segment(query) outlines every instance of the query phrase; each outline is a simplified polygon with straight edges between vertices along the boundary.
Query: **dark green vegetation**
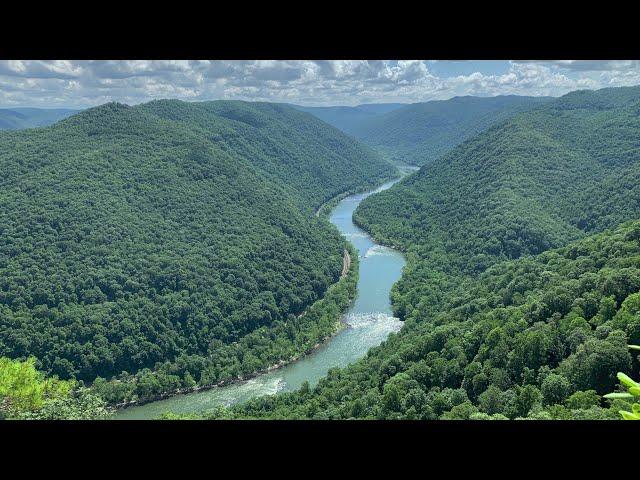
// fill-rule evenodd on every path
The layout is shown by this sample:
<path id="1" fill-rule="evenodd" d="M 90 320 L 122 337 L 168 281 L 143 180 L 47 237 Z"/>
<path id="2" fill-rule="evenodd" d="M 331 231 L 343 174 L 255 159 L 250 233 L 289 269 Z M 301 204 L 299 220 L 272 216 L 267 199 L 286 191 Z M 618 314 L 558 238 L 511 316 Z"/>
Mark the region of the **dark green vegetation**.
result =
<path id="1" fill-rule="evenodd" d="M 341 327 L 339 319 L 355 296 L 357 290 L 358 270 L 357 254 L 349 246 L 352 262 L 348 274 L 329 287 L 322 298 L 316 301 L 299 316 L 289 315 L 286 321 L 276 321 L 272 325 L 259 327 L 234 344 L 227 344 L 217 341 L 205 359 L 200 356 L 180 356 L 175 363 L 166 362 L 157 366 L 156 372 L 145 368 L 135 376 L 121 375 L 117 381 L 108 382 L 100 378 L 93 383 L 92 391 L 111 404 L 132 401 L 158 398 L 164 393 L 179 390 L 185 391 L 202 386 L 221 385 L 229 381 L 248 378 L 254 374 L 295 359 L 309 352 Z M 197 384 L 190 372 L 200 372 Z"/>
<path id="2" fill-rule="evenodd" d="M 173 100 L 152 102 L 136 107 L 143 112 L 152 114 L 166 120 L 177 122 L 202 136 L 233 157 L 244 159 L 258 169 L 269 182 L 281 186 L 293 198 L 300 198 L 298 204 L 301 209 L 316 209 L 323 203 L 342 193 L 356 191 L 377 185 L 385 180 L 396 176 L 396 170 L 390 166 L 375 152 L 311 115 L 284 104 L 234 101 L 222 101 L 190 103 Z"/>
<path id="3" fill-rule="evenodd" d="M 366 199 L 355 212 L 354 219 L 382 242 L 396 245 L 409 253 L 409 264 L 395 291 L 394 307 L 401 317 L 422 302 L 429 302 L 444 282 L 457 280 L 458 276 L 477 275 L 496 262 L 542 252 L 595 232 L 614 227 L 625 221 L 640 217 L 640 120 L 640 87 L 572 93 L 533 111 L 519 115 L 471 140 L 387 191 Z"/>
<path id="4" fill-rule="evenodd" d="M 518 113 L 532 109 L 549 101 L 549 97 L 502 96 L 484 98 L 465 96 L 443 101 L 433 101 L 408 105 L 385 114 L 362 120 L 350 131 L 356 138 L 377 149 L 394 161 L 415 165 L 426 165 L 463 142 Z"/>
<path id="5" fill-rule="evenodd" d="M 348 134 L 358 138 L 362 130 L 366 128 L 367 122 L 379 116 L 405 106 L 407 104 L 393 103 L 386 104 L 364 104 L 353 107 L 347 106 L 313 107 L 308 107 L 293 105 L 296 109 L 310 113 L 327 123 L 339 129 Z"/>
<path id="6" fill-rule="evenodd" d="M 618 410 L 633 411 L 625 399 L 614 399 L 612 409 L 601 396 L 615 389 L 617 370 L 637 378 L 640 371 L 637 359 L 629 353 L 628 343 L 640 343 L 640 221 L 640 124 L 640 87 L 573 93 L 531 111 L 519 114 L 465 143 L 390 189 L 363 200 L 354 218 L 377 239 L 407 251 L 408 263 L 403 276 L 392 292 L 394 312 L 406 322 L 404 329 L 350 368 L 332 371 L 315 389 L 261 399 L 215 414 L 230 417 L 373 418 L 619 418 Z"/>
<path id="7" fill-rule="evenodd" d="M 149 398 L 181 388 L 205 385 L 252 373 L 298 354 L 333 331 L 348 288 L 341 286 L 328 304 L 297 318 L 326 293 L 341 275 L 344 241 L 334 227 L 312 215 L 317 206 L 342 191 L 363 187 L 396 174 L 377 154 L 312 116 L 283 105 L 236 102 L 187 103 L 176 101 L 157 101 L 135 107 L 112 103 L 88 110 L 46 128 L 0 133 L 0 205 L 0 355 L 15 358 L 37 357 L 37 367 L 49 375 L 88 381 L 116 376 L 125 381 L 96 382 L 109 402 Z"/>
<path id="8" fill-rule="evenodd" d="M 79 110 L 63 109 L 50 109 L 28 108 L 16 108 L 14 109 L 0 109 L 0 130 L 11 130 L 47 126 L 74 114 Z"/>

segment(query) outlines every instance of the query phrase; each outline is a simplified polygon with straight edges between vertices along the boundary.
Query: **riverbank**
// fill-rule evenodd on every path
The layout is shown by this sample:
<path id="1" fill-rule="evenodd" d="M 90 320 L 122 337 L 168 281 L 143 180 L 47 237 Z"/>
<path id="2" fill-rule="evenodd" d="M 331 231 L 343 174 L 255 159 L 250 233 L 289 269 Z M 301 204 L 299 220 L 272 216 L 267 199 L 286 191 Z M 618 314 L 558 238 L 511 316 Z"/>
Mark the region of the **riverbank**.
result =
<path id="1" fill-rule="evenodd" d="M 340 331 L 344 326 L 342 315 L 348 308 L 358 291 L 354 291 L 349 297 L 349 302 L 336 317 L 335 328 L 310 347 L 303 350 L 288 359 L 281 359 L 277 362 L 265 368 L 256 370 L 249 374 L 239 375 L 210 384 L 204 385 L 195 385 L 191 387 L 184 387 L 140 399 L 117 403 L 113 406 L 118 410 L 139 406 L 167 399 L 175 396 L 207 391 L 217 388 L 226 387 L 246 381 L 282 368 L 312 353 L 319 348 L 329 339 Z M 357 260 L 353 260 L 350 251 L 351 247 L 347 246 L 343 253 L 343 264 L 340 279 L 336 284 L 330 286 L 324 297 L 318 300 L 296 318 L 300 319 L 305 316 L 310 309 L 319 304 L 327 297 L 329 290 L 339 284 L 344 279 L 348 279 L 352 263 L 357 267 Z M 315 213 L 317 217 L 331 205 L 335 206 L 342 200 L 350 195 L 358 194 L 351 191 L 346 191 L 334 197 L 320 206 Z M 400 180 L 405 174 L 400 167 L 397 171 L 398 175 L 392 178 L 391 182 Z M 356 189 L 365 191 L 372 187 L 363 185 Z M 371 191 L 375 191 L 387 183 L 381 183 Z M 381 181 L 389 183 L 388 177 Z M 355 282 L 357 284 L 357 272 Z"/>
<path id="2" fill-rule="evenodd" d="M 323 333 L 315 338 L 310 338 L 304 342 L 313 344 L 304 347 L 290 358 L 281 359 L 265 368 L 246 374 L 227 378 L 215 383 L 206 385 L 195 385 L 191 387 L 164 392 L 154 396 L 123 402 L 113 405 L 116 410 L 121 411 L 129 408 L 136 407 L 178 396 L 225 387 L 244 382 L 265 374 L 275 371 L 303 358 L 318 349 L 345 326 L 342 320 L 343 312 L 347 310 L 352 303 L 357 293 L 358 269 L 357 255 L 352 260 L 352 247 L 347 244 L 343 254 L 343 266 L 341 275 L 339 280 L 328 288 L 323 297 L 315 302 L 296 318 L 300 320 L 304 317 L 305 323 L 317 325 Z M 330 326 L 328 315 L 334 320 Z"/>
<path id="3" fill-rule="evenodd" d="M 409 253 L 403 245 L 393 243 L 387 239 L 382 237 L 371 230 L 369 226 L 364 223 L 359 217 L 356 208 L 352 216 L 353 223 L 359 228 L 366 232 L 377 243 L 381 245 L 401 252 L 406 255 Z M 420 167 L 409 165 L 396 165 L 400 174 L 399 181 L 412 174 L 418 171 Z"/>

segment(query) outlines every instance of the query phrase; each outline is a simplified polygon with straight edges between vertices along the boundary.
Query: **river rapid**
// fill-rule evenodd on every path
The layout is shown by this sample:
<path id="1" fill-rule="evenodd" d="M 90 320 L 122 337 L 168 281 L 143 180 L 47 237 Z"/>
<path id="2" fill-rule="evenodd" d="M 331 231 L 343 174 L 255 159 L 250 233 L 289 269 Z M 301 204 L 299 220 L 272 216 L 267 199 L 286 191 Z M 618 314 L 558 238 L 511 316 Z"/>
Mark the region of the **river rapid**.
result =
<path id="1" fill-rule="evenodd" d="M 311 353 L 278 369 L 255 377 L 249 380 L 207 390 L 174 396 L 166 399 L 124 409 L 117 412 L 114 418 L 119 420 L 136 419 L 154 419 L 164 412 L 185 413 L 204 412 L 219 405 L 229 406 L 259 396 L 296 390 L 307 380 L 312 387 L 332 368 L 346 366 L 363 357 L 370 348 L 378 345 L 387 338 L 389 334 L 400 330 L 402 322 L 392 316 L 390 301 L 390 291 L 393 284 L 400 278 L 405 262 L 403 255 L 397 251 L 378 244 L 366 233 L 353 223 L 352 214 L 362 200 L 368 196 L 388 188 L 400 179 L 395 179 L 367 193 L 352 195 L 345 198 L 331 211 L 330 220 L 357 249 L 360 261 L 358 291 L 355 301 L 342 318 L 345 327 Z M 401 173 L 406 174 L 414 170 L 404 168 Z"/>

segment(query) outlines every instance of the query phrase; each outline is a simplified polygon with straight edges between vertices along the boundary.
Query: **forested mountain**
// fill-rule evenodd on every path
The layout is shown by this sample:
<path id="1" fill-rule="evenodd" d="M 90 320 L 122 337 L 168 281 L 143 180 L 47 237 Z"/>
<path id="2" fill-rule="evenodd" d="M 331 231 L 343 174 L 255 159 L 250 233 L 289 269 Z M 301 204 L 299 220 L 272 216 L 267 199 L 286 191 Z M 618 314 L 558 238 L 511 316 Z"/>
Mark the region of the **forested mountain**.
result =
<path id="1" fill-rule="evenodd" d="M 480 97 L 464 96 L 442 101 L 432 101 L 407 105 L 382 115 L 361 120 L 357 127 L 347 131 L 360 140 L 386 154 L 392 160 L 415 165 L 426 165 L 468 139 L 517 113 L 531 109 L 550 101 L 549 97 L 501 96 L 491 97 Z"/>
<path id="2" fill-rule="evenodd" d="M 53 109 L 31 108 L 14 108 L 10 109 L 0 109 L 0 130 L 12 130 L 45 126 L 50 125 L 54 123 L 78 112 L 80 110 L 66 109 Z"/>
<path id="3" fill-rule="evenodd" d="M 0 204 L 0 356 L 23 359 L 33 354 L 44 373 L 90 381 L 123 373 L 112 401 L 156 394 L 199 383 L 209 384 L 252 372 L 299 353 L 330 333 L 336 327 L 336 312 L 330 307 L 315 315 L 300 315 L 341 277 L 344 240 L 332 226 L 312 215 L 312 210 L 333 195 L 394 175 L 394 170 L 370 150 L 313 117 L 287 106 L 236 102 L 187 103 L 176 101 L 158 101 L 134 107 L 113 103 L 90 109 L 45 128 L 0 133 Z M 343 306 L 348 297 L 344 288 L 331 304 Z"/>
<path id="4" fill-rule="evenodd" d="M 234 101 L 221 101 L 190 103 L 174 100 L 153 101 L 137 108 L 172 121 L 180 122 L 192 129 L 197 129 L 201 134 L 210 136 L 210 140 L 236 156 L 244 158 L 258 168 L 272 180 L 285 185 L 291 195 L 302 197 L 303 204 L 316 208 L 331 198 L 346 191 L 350 192 L 377 184 L 382 180 L 394 175 L 396 171 L 372 150 L 311 115 L 284 104 Z"/>
<path id="5" fill-rule="evenodd" d="M 616 370 L 627 371 L 638 377 L 638 362 L 630 356 L 626 344 L 640 341 L 640 223 L 621 223 L 640 218 L 640 87 L 575 92 L 513 117 L 474 137 L 388 190 L 363 200 L 353 218 L 380 241 L 407 251 L 408 265 L 392 293 L 394 311 L 407 322 L 404 329 L 351 368 L 333 371 L 316 389 L 257 401 L 218 414 L 238 416 L 295 416 L 325 418 L 464 418 L 493 416 L 547 418 L 617 418 L 617 411 L 604 410 L 599 396 L 614 389 Z"/>
<path id="6" fill-rule="evenodd" d="M 362 130 L 366 128 L 367 121 L 384 114 L 405 106 L 407 104 L 395 103 L 386 103 L 382 104 L 364 104 L 353 107 L 347 106 L 309 107 L 293 105 L 296 109 L 310 113 L 318 118 L 352 136 L 359 137 Z"/>
<path id="7" fill-rule="evenodd" d="M 518 115 L 474 138 L 389 190 L 364 200 L 355 213 L 355 220 L 384 242 L 395 244 L 424 260 L 431 272 L 436 265 L 439 269 L 474 274 L 500 260 L 511 259 L 557 247 L 592 232 L 614 227 L 624 221 L 640 217 L 640 145 L 637 134 L 640 130 L 640 88 L 629 88 L 574 92 L 532 111 Z"/>

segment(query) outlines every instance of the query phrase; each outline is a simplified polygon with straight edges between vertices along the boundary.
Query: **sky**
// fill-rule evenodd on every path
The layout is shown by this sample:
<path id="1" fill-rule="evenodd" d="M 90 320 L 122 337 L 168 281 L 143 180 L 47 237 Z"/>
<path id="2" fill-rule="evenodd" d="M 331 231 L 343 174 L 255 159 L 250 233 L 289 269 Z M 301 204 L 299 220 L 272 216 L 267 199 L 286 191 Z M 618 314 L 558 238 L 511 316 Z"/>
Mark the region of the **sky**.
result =
<path id="1" fill-rule="evenodd" d="M 291 61 L 142 61 L 138 60 L 96 61 L 47 61 L 1 60 L 0 65 L 0 108 L 25 107 L 66 108 L 84 108 L 115 101 L 132 105 L 156 99 L 169 98 L 196 101 L 224 99 L 281 102 L 312 106 L 347 105 L 396 102 L 407 103 L 446 99 L 462 95 L 490 96 L 511 94 L 541 96 L 559 96 L 574 90 L 635 85 L 640 84 L 640 61 L 571 61 L 441 61 L 427 60 L 405 61 L 357 60 L 321 61 L 311 60 Z"/>

